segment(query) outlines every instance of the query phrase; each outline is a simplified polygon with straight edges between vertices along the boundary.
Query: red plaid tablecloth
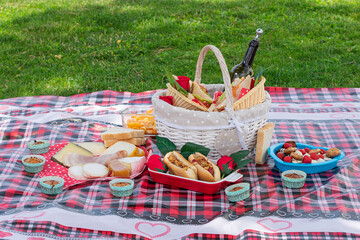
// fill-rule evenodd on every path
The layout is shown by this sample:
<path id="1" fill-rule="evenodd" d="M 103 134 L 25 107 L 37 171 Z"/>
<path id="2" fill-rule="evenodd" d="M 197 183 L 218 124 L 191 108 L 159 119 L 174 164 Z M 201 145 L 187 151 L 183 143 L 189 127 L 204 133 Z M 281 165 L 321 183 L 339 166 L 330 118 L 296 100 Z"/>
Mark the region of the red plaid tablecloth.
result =
<path id="1" fill-rule="evenodd" d="M 133 195 L 127 198 L 116 198 L 111 195 L 107 181 L 93 181 L 73 186 L 56 196 L 49 196 L 41 193 L 38 183 L 38 175 L 29 174 L 24 171 L 21 162 L 22 156 L 29 153 L 26 144 L 30 139 L 48 139 L 52 145 L 67 142 L 99 141 L 102 128 L 121 124 L 121 111 L 136 106 L 151 107 L 151 98 L 155 91 L 139 93 L 104 91 L 67 97 L 48 96 L 26 97 L 0 100 L 0 238 L 11 239 L 42 239 L 50 239 L 59 237 L 78 238 L 92 238 L 167 239 L 171 238 L 194 239 L 288 239 L 292 237 L 296 239 L 360 239 L 360 89 L 300 89 L 267 87 L 272 99 L 272 106 L 268 120 L 276 124 L 272 143 L 292 140 L 313 145 L 340 148 L 346 153 L 346 157 L 340 161 L 337 167 L 329 171 L 308 175 L 305 186 L 300 189 L 289 189 L 282 186 L 280 173 L 270 156 L 267 164 L 263 166 L 256 166 L 252 163 L 242 169 L 243 181 L 251 183 L 251 197 L 242 202 L 234 203 L 229 202 L 223 190 L 213 195 L 207 195 L 153 182 L 147 171 L 135 179 L 135 186 Z M 340 223 L 334 227 L 328 226 L 326 231 L 310 228 L 312 221 L 315 225 Z M 113 221 L 123 224 L 129 224 L 128 231 L 112 226 Z M 150 137 L 147 146 L 157 152 L 155 144 Z M 252 225 L 237 225 L 248 218 Z M 72 217 L 84 220 L 78 223 L 71 221 Z M 90 223 L 95 219 L 100 221 L 98 225 Z M 219 225 L 228 223 L 228 227 Z"/>

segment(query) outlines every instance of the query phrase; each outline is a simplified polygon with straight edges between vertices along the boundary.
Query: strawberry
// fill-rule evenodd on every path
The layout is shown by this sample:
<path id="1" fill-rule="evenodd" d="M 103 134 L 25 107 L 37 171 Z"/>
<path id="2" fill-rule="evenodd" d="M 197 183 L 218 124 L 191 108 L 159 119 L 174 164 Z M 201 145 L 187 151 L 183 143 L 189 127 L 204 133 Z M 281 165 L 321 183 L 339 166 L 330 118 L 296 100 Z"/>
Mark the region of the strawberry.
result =
<path id="1" fill-rule="evenodd" d="M 320 159 L 324 159 L 324 158 L 323 154 L 320 154 L 318 155 Z"/>
<path id="2" fill-rule="evenodd" d="M 291 143 L 290 143 L 284 143 L 283 147 L 286 149 L 293 146 L 292 145 Z"/>
<path id="3" fill-rule="evenodd" d="M 315 153 L 311 153 L 310 156 L 311 159 L 314 160 L 318 160 L 319 158 L 319 156 Z"/>
<path id="4" fill-rule="evenodd" d="M 326 152 L 324 149 L 320 149 L 320 153 L 323 154 L 327 153 Z"/>
<path id="5" fill-rule="evenodd" d="M 311 156 L 305 155 L 303 158 L 302 162 L 305 163 L 311 163 L 312 161 L 313 160 L 309 157 Z"/>
<path id="6" fill-rule="evenodd" d="M 289 156 L 285 156 L 283 160 L 284 162 L 288 162 L 291 163 L 292 162 L 292 158 Z"/>
<path id="7" fill-rule="evenodd" d="M 304 156 L 306 153 L 307 152 L 303 149 L 299 149 L 299 150 Z"/>
<path id="8" fill-rule="evenodd" d="M 275 155 L 277 155 L 277 157 L 281 159 L 282 161 L 285 155 L 283 154 L 285 153 L 280 152 L 279 152 Z"/>
<path id="9" fill-rule="evenodd" d="M 305 153 L 309 153 L 310 149 L 308 148 L 303 149 L 307 152 Z"/>

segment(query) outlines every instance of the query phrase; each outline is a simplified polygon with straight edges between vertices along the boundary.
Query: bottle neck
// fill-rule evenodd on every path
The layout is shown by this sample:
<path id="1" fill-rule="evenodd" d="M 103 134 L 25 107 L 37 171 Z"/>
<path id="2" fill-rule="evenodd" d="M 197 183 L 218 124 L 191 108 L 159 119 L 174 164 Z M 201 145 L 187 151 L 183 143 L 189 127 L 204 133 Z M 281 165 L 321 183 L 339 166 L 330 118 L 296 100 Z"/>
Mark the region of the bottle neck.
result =
<path id="1" fill-rule="evenodd" d="M 249 46 L 245 55 L 244 60 L 243 58 L 243 63 L 248 65 L 251 66 L 252 66 L 256 52 L 259 46 L 259 42 L 258 38 L 254 38 L 254 39 L 250 41 Z"/>

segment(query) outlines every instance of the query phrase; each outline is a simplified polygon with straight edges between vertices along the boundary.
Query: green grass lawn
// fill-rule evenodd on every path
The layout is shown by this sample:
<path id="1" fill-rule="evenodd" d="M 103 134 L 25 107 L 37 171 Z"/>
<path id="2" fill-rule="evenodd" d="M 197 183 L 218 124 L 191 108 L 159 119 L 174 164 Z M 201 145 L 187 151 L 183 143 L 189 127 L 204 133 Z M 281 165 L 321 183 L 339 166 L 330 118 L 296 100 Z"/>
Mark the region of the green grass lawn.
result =
<path id="1" fill-rule="evenodd" d="M 241 60 L 257 28 L 262 27 L 264 32 L 254 63 L 254 69 L 270 67 L 264 74 L 267 79 L 266 86 L 298 87 L 360 87 L 359 79 L 360 63 L 360 0 L 354 0 L 203 0 L 64 0 L 56 1 L 42 0 L 0 0 L 0 98 L 37 95 L 68 95 L 105 90 L 140 92 L 165 87 L 166 82 L 165 75 L 166 70 L 176 75 L 186 75 L 193 79 L 198 55 L 202 47 L 208 44 L 216 45 L 223 54 L 229 69 Z M 202 79 L 203 83 L 219 83 L 223 80 L 214 54 L 208 54 L 204 64 Z"/>

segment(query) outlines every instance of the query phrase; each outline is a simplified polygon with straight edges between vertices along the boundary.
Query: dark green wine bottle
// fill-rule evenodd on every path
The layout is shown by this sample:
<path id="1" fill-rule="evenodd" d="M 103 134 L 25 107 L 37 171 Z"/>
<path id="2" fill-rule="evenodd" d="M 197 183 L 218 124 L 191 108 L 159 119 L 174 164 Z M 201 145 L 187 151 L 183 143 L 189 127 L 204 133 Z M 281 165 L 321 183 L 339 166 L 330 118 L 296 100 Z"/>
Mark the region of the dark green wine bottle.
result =
<path id="1" fill-rule="evenodd" d="M 259 29 L 256 30 L 256 37 L 255 37 L 250 41 L 249 46 L 242 61 L 238 64 L 233 67 L 230 72 L 230 77 L 232 83 L 236 78 L 239 78 L 244 77 L 248 75 L 253 76 L 253 73 L 252 66 L 256 52 L 259 46 L 260 37 L 263 33 L 263 30 L 259 28 Z"/>

